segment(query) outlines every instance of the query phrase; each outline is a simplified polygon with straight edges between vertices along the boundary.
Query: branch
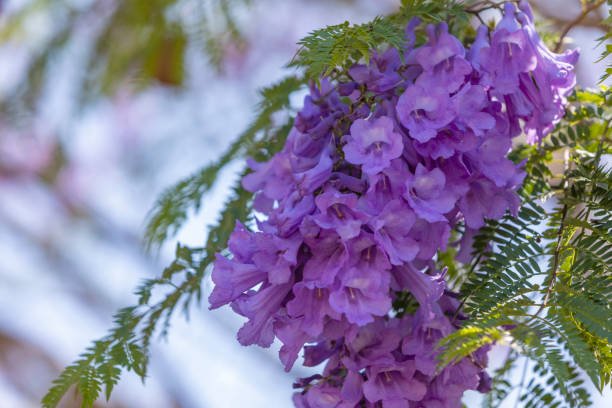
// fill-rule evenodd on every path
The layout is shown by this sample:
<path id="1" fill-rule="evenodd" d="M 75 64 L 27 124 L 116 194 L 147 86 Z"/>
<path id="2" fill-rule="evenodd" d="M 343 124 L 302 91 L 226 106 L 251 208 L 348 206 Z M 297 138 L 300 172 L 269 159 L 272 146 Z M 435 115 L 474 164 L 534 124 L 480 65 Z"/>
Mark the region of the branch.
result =
<path id="1" fill-rule="evenodd" d="M 521 400 L 521 396 L 524 388 L 529 360 L 525 358 L 525 361 L 522 372 L 518 392 L 517 398 L 515 402 L 514 408 L 518 408 Z"/>
<path id="2" fill-rule="evenodd" d="M 560 29 L 572 20 L 572 18 L 564 16 L 559 16 L 540 6 L 538 1 L 530 1 L 530 5 L 534 12 L 535 13 L 540 15 L 547 20 L 548 20 Z M 580 26 L 597 28 L 603 30 L 607 29 L 603 23 L 603 19 L 601 15 L 590 14 L 580 22 Z"/>
<path id="3" fill-rule="evenodd" d="M 557 240 L 553 256 L 553 264 L 551 270 L 551 275 L 544 299 L 532 318 L 527 321 L 527 323 L 531 322 L 536 317 L 546 308 L 551 295 L 554 288 L 558 272 L 560 260 L 560 255 L 563 245 L 562 241 L 563 241 L 564 230 L 566 226 L 566 221 L 569 210 L 568 204 L 566 202 L 562 208 L 560 224 L 557 234 Z M 599 142 L 595 158 L 595 166 L 597 167 L 603 153 L 604 144 L 607 138 L 607 134 L 610 128 L 610 121 L 608 121 Z M 569 187 L 567 178 L 563 183 L 565 192 Z M 565 171 L 566 173 L 569 169 L 567 167 Z"/>
<path id="4" fill-rule="evenodd" d="M 568 205 L 564 204 L 561 217 L 560 224 L 557 235 L 557 240 L 554 253 L 553 264 L 551 272 L 550 282 L 549 282 L 545 296 L 543 300 L 542 304 L 536 312 L 535 315 L 536 316 L 546 307 L 551 294 L 555 284 L 558 273 L 559 266 L 560 260 L 560 255 L 563 244 L 563 238 L 565 227 L 565 222 L 567 217 L 568 211 Z"/>
<path id="5" fill-rule="evenodd" d="M 555 47 L 554 51 L 559 52 L 563 44 L 565 38 L 571 29 L 580 24 L 592 11 L 596 10 L 604 4 L 607 0 L 599 0 L 589 6 L 584 6 L 582 12 L 564 28 Z"/>
<path id="6" fill-rule="evenodd" d="M 483 255 L 483 253 L 479 253 L 478 256 L 473 263 L 470 268 L 467 274 L 466 275 L 466 281 L 469 279 L 482 259 Z M 469 294 L 464 297 L 459 305 L 456 310 L 453 316 L 452 321 L 453 322 L 455 321 L 458 315 L 465 304 L 468 298 L 473 294 L 475 289 L 469 293 Z"/>

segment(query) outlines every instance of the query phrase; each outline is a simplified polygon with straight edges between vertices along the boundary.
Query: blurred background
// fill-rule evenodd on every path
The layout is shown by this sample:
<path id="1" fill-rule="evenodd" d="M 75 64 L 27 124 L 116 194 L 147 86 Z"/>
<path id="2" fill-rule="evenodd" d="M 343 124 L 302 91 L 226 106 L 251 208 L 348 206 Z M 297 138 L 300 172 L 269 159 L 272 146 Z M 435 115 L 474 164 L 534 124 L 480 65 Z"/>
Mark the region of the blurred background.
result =
<path id="1" fill-rule="evenodd" d="M 211 194 L 206 197 L 202 211 L 156 254 L 146 254 L 142 244 L 145 217 L 160 191 L 218 156 L 251 120 L 258 89 L 291 72 L 284 67 L 296 51 L 296 42 L 313 29 L 347 20 L 358 23 L 395 10 L 398 0 L 0 0 L 0 408 L 34 408 L 60 370 L 110 327 L 113 312 L 134 302 L 133 290 L 143 278 L 156 276 L 172 259 L 176 241 L 200 246 L 206 237 L 206 225 L 213 222 L 239 166 L 224 172 Z M 306 374 L 297 367 L 287 376 L 276 359 L 277 349 L 242 348 L 234 338 L 241 321 L 228 310 L 209 312 L 204 304 L 192 311 L 190 322 L 176 316 L 167 341 L 154 346 L 150 372 L 145 386 L 134 375 L 126 375 L 109 403 L 100 402 L 99 406 L 164 408 L 289 407 L 293 378 Z M 595 49 L 596 38 L 603 35 L 601 21 L 609 11 L 605 5 L 570 32 L 568 46 L 583 50 L 577 72 L 580 86 L 595 86 L 607 61 L 596 63 L 602 49 Z M 581 12 L 579 0 L 532 0 L 547 30 L 561 30 Z M 597 408 L 612 407 L 610 391 L 599 397 L 594 390 Z M 64 402 L 65 407 L 78 406 L 79 401 L 70 395 Z M 467 407 L 476 406 L 476 395 L 466 396 Z M 296 109 L 302 97 L 295 98 Z"/>

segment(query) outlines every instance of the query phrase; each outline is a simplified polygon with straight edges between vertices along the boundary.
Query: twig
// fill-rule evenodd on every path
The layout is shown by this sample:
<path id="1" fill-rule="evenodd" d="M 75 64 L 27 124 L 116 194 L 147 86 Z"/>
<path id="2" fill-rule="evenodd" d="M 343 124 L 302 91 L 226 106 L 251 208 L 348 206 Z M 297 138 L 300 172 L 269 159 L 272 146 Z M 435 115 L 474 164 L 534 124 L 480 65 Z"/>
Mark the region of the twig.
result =
<path id="1" fill-rule="evenodd" d="M 547 289 L 545 296 L 541 305 L 538 310 L 535 314 L 537 316 L 546 306 L 550 297 L 555 284 L 558 273 L 559 266 L 560 260 L 560 255 L 563 244 L 563 237 L 565 229 L 565 222 L 567 217 L 568 211 L 568 205 L 565 203 L 562 209 L 560 225 L 557 234 L 557 240 L 554 253 L 553 263 L 550 280 Z"/>
<path id="2" fill-rule="evenodd" d="M 531 1 L 530 4 L 531 7 L 534 12 L 539 15 L 550 21 L 559 30 L 572 20 L 571 18 L 566 18 L 563 16 L 556 15 L 545 8 L 540 7 L 539 2 L 535 1 Z M 590 13 L 587 17 L 580 22 L 580 26 L 585 27 L 597 28 L 601 30 L 606 30 L 607 28 L 603 22 L 601 16 L 597 16 Z"/>
<path id="3" fill-rule="evenodd" d="M 532 317 L 526 323 L 530 322 L 538 316 L 546 307 L 555 285 L 558 273 L 561 251 L 563 244 L 563 237 L 565 229 L 565 223 L 569 208 L 567 203 L 564 203 L 561 213 L 561 218 L 559 228 L 557 232 L 557 236 L 555 248 L 553 255 L 553 263 L 552 263 L 550 280 L 546 289 L 546 293 L 542 302 Z M 563 187 L 563 191 L 566 191 L 569 186 L 568 184 L 567 173 L 569 169 L 569 165 L 570 159 L 566 155 L 565 160 L 564 178 L 561 184 Z"/>
<path id="4" fill-rule="evenodd" d="M 552 293 L 558 273 L 563 237 L 564 230 L 569 208 L 567 203 L 564 203 L 562 210 L 560 225 L 557 234 L 557 240 L 553 257 L 553 264 L 551 270 L 551 275 L 546 292 L 545 296 L 542 303 L 534 314 L 526 323 L 526 324 L 532 321 L 541 313 L 543 309 L 547 307 L 548 301 Z M 608 121 L 599 142 L 595 159 L 596 166 L 598 166 L 599 161 L 603 152 L 604 143 L 607 140 L 610 123 L 610 121 Z M 563 184 L 565 192 L 569 187 L 566 179 Z"/>
<path id="5" fill-rule="evenodd" d="M 599 0 L 594 3 L 587 7 L 587 6 L 583 7 L 582 13 L 569 23 L 563 30 L 555 47 L 554 51 L 559 52 L 563 44 L 565 38 L 571 29 L 578 25 L 585 19 L 588 14 L 602 6 L 607 0 Z"/>
<path id="6" fill-rule="evenodd" d="M 481 16 L 479 11 L 477 11 L 467 10 L 468 13 L 472 14 L 479 20 L 481 24 L 486 26 L 487 25 L 483 18 Z"/>
<path id="7" fill-rule="evenodd" d="M 482 21 L 480 14 L 481 13 L 488 10 L 495 9 L 500 11 L 504 11 L 500 4 L 489 1 L 482 1 L 471 5 L 470 7 L 466 8 L 466 12 L 475 15 Z"/>
<path id="8" fill-rule="evenodd" d="M 475 270 L 477 266 L 480 262 L 483 256 L 483 253 L 480 253 L 471 266 L 470 269 L 466 275 L 466 281 L 470 277 Z M 471 294 L 473 294 L 473 290 L 472 293 L 471 293 L 464 297 L 459 305 L 456 310 L 453 316 L 452 321 L 453 322 L 455 321 L 462 308 Z"/>
<path id="9" fill-rule="evenodd" d="M 608 134 L 610 130 L 611 120 L 608 120 L 605 127 L 598 145 L 594 161 L 596 166 L 598 167 L 603 151 L 604 145 L 608 138 Z M 594 191 L 597 183 L 597 180 L 594 178 L 591 183 L 590 190 L 589 200 L 592 200 Z M 575 241 L 576 242 L 580 243 L 585 234 L 585 230 L 584 227 L 579 234 Z M 584 218 L 587 222 L 590 219 L 591 207 L 587 206 L 586 214 L 585 214 Z"/>
<path id="10" fill-rule="evenodd" d="M 517 398 L 515 403 L 514 408 L 518 408 L 521 398 L 527 371 L 529 361 L 526 357 L 524 364 L 520 382 L 518 392 Z"/>

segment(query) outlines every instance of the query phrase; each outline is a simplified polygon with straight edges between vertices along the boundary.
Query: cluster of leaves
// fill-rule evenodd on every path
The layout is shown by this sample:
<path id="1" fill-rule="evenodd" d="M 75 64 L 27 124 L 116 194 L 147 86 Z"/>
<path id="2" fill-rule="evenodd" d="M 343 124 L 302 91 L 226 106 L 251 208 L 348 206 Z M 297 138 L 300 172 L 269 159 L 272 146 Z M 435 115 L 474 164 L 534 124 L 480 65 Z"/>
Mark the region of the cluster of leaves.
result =
<path id="1" fill-rule="evenodd" d="M 374 51 L 385 46 L 393 46 L 402 52 L 405 41 L 405 28 L 410 19 L 417 17 L 424 22 L 436 23 L 446 21 L 454 25 L 455 31 L 463 35 L 469 31 L 469 13 L 464 4 L 455 0 L 443 0 L 439 1 L 423 0 L 403 0 L 398 12 L 385 17 L 378 17 L 368 23 L 352 25 L 347 21 L 337 25 L 329 26 L 313 31 L 297 43 L 301 47 L 289 65 L 302 68 L 308 78 L 318 79 L 324 76 L 332 76 L 336 73 L 344 73 L 354 64 L 361 61 L 369 61 Z M 423 39 L 423 33 L 418 33 L 421 43 Z"/>
<path id="2" fill-rule="evenodd" d="M 612 298 L 612 192 L 612 171 L 605 161 L 612 150 L 612 92 L 606 88 L 602 92 L 577 91 L 564 120 L 552 135 L 539 146 L 519 146 L 513 154 L 517 160 L 526 159 L 527 179 L 521 192 L 524 202 L 517 217 L 507 216 L 499 222 L 491 222 L 479 231 L 474 243 L 473 264 L 456 266 L 464 271 L 465 281 L 461 287 L 463 309 L 470 317 L 470 323 L 442 341 L 441 364 L 449 364 L 470 354 L 483 345 L 495 343 L 508 344 L 520 352 L 510 354 L 500 373 L 494 379 L 494 391 L 486 398 L 485 407 L 497 407 L 516 385 L 509 382 L 507 375 L 520 356 L 534 366 L 519 385 L 519 400 L 527 407 L 585 407 L 590 405 L 589 395 L 582 386 L 578 368 L 584 371 L 599 390 L 611 384 L 612 338 L 611 304 Z M 561 174 L 552 174 L 557 167 Z"/>
<path id="3" fill-rule="evenodd" d="M 187 219 L 191 210 L 198 211 L 203 197 L 214 185 L 218 173 L 233 160 L 247 156 L 253 157 L 262 141 L 268 141 L 274 138 L 276 127 L 274 121 L 275 113 L 289 108 L 289 95 L 304 85 L 304 81 L 301 77 L 289 76 L 278 83 L 266 88 L 261 91 L 261 102 L 258 107 L 258 113 L 255 119 L 248 127 L 215 162 L 199 170 L 194 174 L 178 183 L 162 193 L 149 215 L 145 234 L 147 248 L 159 245 L 175 234 Z"/>
<path id="4" fill-rule="evenodd" d="M 166 336 L 174 312 L 181 309 L 187 316 L 192 302 L 201 300 L 202 283 L 208 266 L 214 258 L 214 254 L 225 249 L 230 234 L 238 220 L 245 222 L 250 216 L 252 194 L 242 188 L 238 180 L 216 224 L 209 229 L 206 244 L 202 247 L 189 247 L 178 244 L 175 253 L 175 259 L 163 272 L 160 277 L 146 280 L 136 291 L 137 304 L 123 309 L 116 314 L 114 326 L 105 337 L 97 341 L 89 348 L 55 380 L 52 387 L 42 401 L 44 408 L 56 407 L 69 389 L 75 386 L 82 399 L 82 407 L 90 407 L 101 394 L 103 388 L 108 399 L 123 370 L 134 372 L 144 380 L 146 376 L 151 341 L 155 335 Z M 281 149 L 292 125 L 292 118 L 281 124 L 274 122 L 273 116 L 289 108 L 289 95 L 303 86 L 303 81 L 297 77 L 291 77 L 261 91 L 262 101 L 259 107 L 259 113 L 253 123 L 229 148 L 218 161 L 200 171 L 195 175 L 179 183 L 164 194 L 151 214 L 147 235 L 149 245 L 157 245 L 167 238 L 169 231 L 176 231 L 185 220 L 190 210 L 199 207 L 203 195 L 212 187 L 218 173 L 233 159 L 248 156 L 260 161 L 266 160 Z"/>

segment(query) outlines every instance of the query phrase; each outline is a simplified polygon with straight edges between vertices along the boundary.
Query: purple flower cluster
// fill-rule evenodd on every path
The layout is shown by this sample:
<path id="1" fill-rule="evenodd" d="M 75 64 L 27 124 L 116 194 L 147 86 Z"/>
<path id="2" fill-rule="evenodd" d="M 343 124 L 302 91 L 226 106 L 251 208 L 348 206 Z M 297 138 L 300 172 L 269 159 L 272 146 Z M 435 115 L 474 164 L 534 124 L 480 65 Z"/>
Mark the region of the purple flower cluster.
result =
<path id="1" fill-rule="evenodd" d="M 427 307 L 421 305 L 415 314 L 391 319 L 378 318 L 368 325 L 347 331 L 342 338 L 306 346 L 304 354 L 305 366 L 313 366 L 327 360 L 323 374 L 303 379 L 296 385 L 306 391 L 294 395 L 294 403 L 297 408 L 358 407 L 395 407 L 428 408 L 460 407 L 461 396 L 468 389 L 486 392 L 490 389 L 490 378 L 484 370 L 487 364 L 487 348 L 481 348 L 468 359 L 464 359 L 437 372 L 437 364 L 435 346 L 438 341 L 455 330 L 451 317 L 458 306 L 457 300 L 451 295 L 441 293 L 444 285 L 441 280 L 433 284 L 430 279 L 427 284 L 435 286 L 440 289 L 435 297 L 428 300 Z"/>
<path id="2" fill-rule="evenodd" d="M 239 223 L 229 240 L 229 258 L 218 253 L 212 274 L 215 287 L 209 299 L 212 309 L 228 304 L 248 320 L 237 334 L 241 344 L 269 347 L 276 337 L 283 344 L 279 357 L 289 371 L 303 349 L 306 367 L 326 362 L 323 375 L 301 380 L 302 391 L 293 400 L 301 408 L 345 407 L 459 407 L 462 394 L 467 389 L 487 390 L 486 349 L 438 372 L 436 368 L 436 342 L 458 328 L 463 318 L 452 293 L 446 291 L 443 275 L 434 268 L 435 253 L 447 246 L 451 230 L 459 221 L 466 225 L 466 242 L 487 219 L 497 219 L 519 207 L 516 191 L 525 174 L 507 156 L 513 138 L 524 129 L 533 143 L 541 139 L 562 115 L 566 95 L 573 85 L 575 53 L 556 55 L 547 50 L 534 30 L 531 12 L 523 1 L 518 10 L 511 4 L 506 5 L 504 18 L 490 35 L 483 26 L 469 51 L 449 32 L 445 24 L 427 27 L 428 43 L 414 48 L 415 20 L 407 28 L 408 47 L 402 59 L 395 48 L 375 55 L 368 65 L 355 65 L 342 82 L 321 81 L 320 87 L 312 86 L 283 149 L 266 163 L 249 162 L 253 171 L 242 180 L 244 188 L 255 193 L 254 207 L 261 216 L 252 230 Z M 398 295 L 407 295 L 419 305 L 415 313 L 398 315 L 391 305 Z"/>
<path id="3" fill-rule="evenodd" d="M 474 65 L 480 72 L 480 82 L 486 86 L 490 87 L 495 98 L 504 102 L 506 109 L 512 134 L 520 133 L 520 119 L 525 122 L 524 130 L 530 142 L 535 143 L 551 131 L 563 115 L 567 96 L 575 84 L 574 66 L 578 58 L 577 50 L 568 51 L 563 54 L 555 54 L 548 49 L 535 30 L 533 14 L 526 0 L 519 2 L 519 12 L 512 3 L 506 3 L 504 16 L 489 39 L 486 27 L 480 27 L 470 55 Z"/>

